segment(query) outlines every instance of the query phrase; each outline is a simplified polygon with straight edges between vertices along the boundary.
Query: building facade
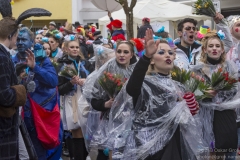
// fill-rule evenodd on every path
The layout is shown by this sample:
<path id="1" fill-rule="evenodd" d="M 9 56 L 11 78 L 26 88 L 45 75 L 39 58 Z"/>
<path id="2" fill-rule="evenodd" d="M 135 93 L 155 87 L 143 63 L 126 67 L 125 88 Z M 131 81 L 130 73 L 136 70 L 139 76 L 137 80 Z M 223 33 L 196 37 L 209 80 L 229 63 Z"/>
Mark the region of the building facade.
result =
<path id="1" fill-rule="evenodd" d="M 15 0 L 15 2 L 12 9 L 13 9 L 13 16 L 17 18 L 21 13 L 27 9 L 34 8 L 43 8 L 48 10 L 52 13 L 52 17 L 32 17 L 22 22 L 22 23 L 28 27 L 32 28 L 33 31 L 44 27 L 46 25 L 47 27 L 50 21 L 55 21 L 58 26 L 64 25 L 66 21 L 67 22 L 74 23 L 75 21 L 79 21 L 82 25 L 94 23 L 98 26 L 98 19 L 108 14 L 106 13 L 108 12 L 97 9 L 91 2 L 91 0 Z"/>
<path id="2" fill-rule="evenodd" d="M 230 15 L 239 15 L 240 13 L 240 1 L 238 0 L 211 0 L 214 2 L 220 2 L 221 13 L 226 17 Z M 171 1 L 183 3 L 188 5 L 192 5 L 193 2 L 197 0 L 171 0 Z"/>

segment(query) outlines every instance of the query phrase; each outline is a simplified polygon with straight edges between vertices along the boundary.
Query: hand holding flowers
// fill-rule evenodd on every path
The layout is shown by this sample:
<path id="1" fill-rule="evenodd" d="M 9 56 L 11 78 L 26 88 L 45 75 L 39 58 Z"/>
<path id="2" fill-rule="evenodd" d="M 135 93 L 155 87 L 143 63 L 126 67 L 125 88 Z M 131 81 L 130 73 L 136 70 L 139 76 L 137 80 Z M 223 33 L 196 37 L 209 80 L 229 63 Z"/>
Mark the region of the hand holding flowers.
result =
<path id="1" fill-rule="evenodd" d="M 114 98 L 118 93 L 121 89 L 123 85 L 126 81 L 128 79 L 124 79 L 121 75 L 112 74 L 108 72 L 105 71 L 103 75 L 99 79 L 99 83 L 102 88 L 106 91 L 110 98 Z"/>
<path id="2" fill-rule="evenodd" d="M 212 1 L 213 0 L 196 0 L 198 1 L 194 2 L 193 7 L 193 14 L 200 15 L 204 15 L 208 16 L 213 17 L 216 23 L 221 22 L 228 24 L 227 23 L 227 22 L 222 15 L 219 14 L 221 13 L 217 13 L 217 12 Z"/>

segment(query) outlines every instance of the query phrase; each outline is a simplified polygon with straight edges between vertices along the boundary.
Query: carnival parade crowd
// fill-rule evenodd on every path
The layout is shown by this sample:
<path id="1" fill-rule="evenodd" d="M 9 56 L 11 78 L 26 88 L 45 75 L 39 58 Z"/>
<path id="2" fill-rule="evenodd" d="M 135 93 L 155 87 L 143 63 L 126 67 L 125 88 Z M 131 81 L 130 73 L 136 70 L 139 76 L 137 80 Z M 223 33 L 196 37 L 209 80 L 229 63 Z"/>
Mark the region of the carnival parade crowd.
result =
<path id="1" fill-rule="evenodd" d="M 25 19 L 32 16 L 50 16 L 51 12 L 38 8 L 30 9 L 15 20 L 12 16 L 12 9 L 8 1 L 0 0 L 0 11 L 3 17 L 0 22 L 0 160 L 28 159 L 33 160 L 60 160 L 63 154 L 73 160 L 89 160 L 91 151 L 97 151 L 97 160 L 211 160 L 215 159 L 236 160 L 240 143 L 240 131 L 238 124 L 240 116 L 240 92 L 238 84 L 240 77 L 240 15 L 234 15 L 224 18 L 222 14 L 218 13 L 213 18 L 216 25 L 216 30 L 212 30 L 207 26 L 198 26 L 197 21 L 190 18 L 181 19 L 177 27 L 179 38 L 173 40 L 170 34 L 162 27 L 154 32 L 150 24 L 150 18 L 142 18 L 142 25 L 138 30 L 137 38 L 126 40 L 126 35 L 122 27 L 122 22 L 108 13 L 111 22 L 107 25 L 108 31 L 108 37 L 103 37 L 95 25 L 82 25 L 78 22 L 72 23 L 68 22 L 63 26 L 59 26 L 53 21 L 34 33 L 27 27 L 20 23 Z"/>

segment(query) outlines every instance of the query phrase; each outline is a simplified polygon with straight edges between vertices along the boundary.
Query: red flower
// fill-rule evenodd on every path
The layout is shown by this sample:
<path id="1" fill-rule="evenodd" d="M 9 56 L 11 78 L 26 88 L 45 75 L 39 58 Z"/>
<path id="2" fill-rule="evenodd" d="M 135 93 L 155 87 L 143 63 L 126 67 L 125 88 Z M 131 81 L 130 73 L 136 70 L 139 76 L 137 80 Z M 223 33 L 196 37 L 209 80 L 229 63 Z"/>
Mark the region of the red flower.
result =
<path id="1" fill-rule="evenodd" d="M 220 74 L 222 72 L 222 68 L 219 68 L 218 71 Z"/>

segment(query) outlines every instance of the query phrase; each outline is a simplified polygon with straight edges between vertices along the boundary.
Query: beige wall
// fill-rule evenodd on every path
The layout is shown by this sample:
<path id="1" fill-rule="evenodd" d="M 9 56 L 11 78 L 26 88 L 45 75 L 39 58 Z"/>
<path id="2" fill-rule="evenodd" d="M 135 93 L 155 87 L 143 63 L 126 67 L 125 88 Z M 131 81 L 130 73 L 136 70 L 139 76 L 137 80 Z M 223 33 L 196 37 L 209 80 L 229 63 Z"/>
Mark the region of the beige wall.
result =
<path id="1" fill-rule="evenodd" d="M 15 0 L 15 2 L 13 6 L 12 5 L 13 15 L 16 18 L 24 11 L 27 9 L 34 8 L 43 8 L 50 11 L 52 14 L 52 16 L 50 17 L 33 17 L 30 19 L 35 20 L 61 20 L 65 19 L 70 22 L 72 21 L 72 0 Z"/>

